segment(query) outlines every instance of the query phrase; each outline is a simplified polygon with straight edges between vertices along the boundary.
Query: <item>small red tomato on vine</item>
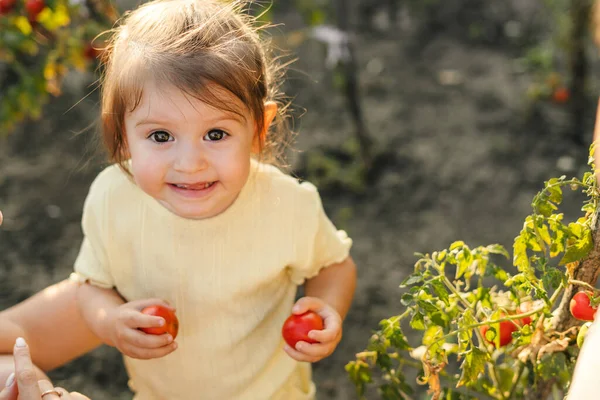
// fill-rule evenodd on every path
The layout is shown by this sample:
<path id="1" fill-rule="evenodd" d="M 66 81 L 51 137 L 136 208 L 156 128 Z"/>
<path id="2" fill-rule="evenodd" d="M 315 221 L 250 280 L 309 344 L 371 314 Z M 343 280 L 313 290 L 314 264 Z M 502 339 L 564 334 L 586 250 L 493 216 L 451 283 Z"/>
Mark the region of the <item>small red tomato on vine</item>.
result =
<path id="1" fill-rule="evenodd" d="M 512 340 L 512 333 L 519 329 L 517 327 L 513 322 L 509 321 L 503 321 L 499 323 L 499 333 L 497 329 L 496 334 L 499 334 L 499 343 L 500 347 L 508 345 Z M 487 325 L 485 325 L 480 328 L 480 331 L 485 340 L 491 344 L 496 345 L 495 335 L 493 338 L 488 338 L 486 335 L 490 328 L 491 327 Z"/>
<path id="2" fill-rule="evenodd" d="M 0 0 L 0 15 L 5 15 L 9 13 L 14 7 L 16 3 L 16 0 Z"/>
<path id="3" fill-rule="evenodd" d="M 30 20 L 35 20 L 38 15 L 45 7 L 45 1 L 43 0 L 27 0 L 25 3 L 25 7 L 27 11 Z"/>
<path id="4" fill-rule="evenodd" d="M 521 314 L 526 313 L 532 310 L 533 304 L 532 302 L 528 301 L 522 303 L 517 307 L 516 312 L 517 314 Z M 522 326 L 529 325 L 530 325 L 532 321 L 531 316 L 527 316 L 520 319 L 520 323 Z"/>
<path id="5" fill-rule="evenodd" d="M 558 88 L 553 92 L 552 97 L 553 101 L 557 103 L 565 103 L 569 100 L 570 96 L 569 90 L 568 89 L 564 87 L 559 87 L 561 88 Z"/>
<path id="6" fill-rule="evenodd" d="M 592 294 L 590 291 L 580 291 L 575 294 L 572 298 L 570 302 L 570 311 L 573 317 L 579 320 L 586 321 L 593 321 L 598 307 L 592 307 L 590 303 Z"/>

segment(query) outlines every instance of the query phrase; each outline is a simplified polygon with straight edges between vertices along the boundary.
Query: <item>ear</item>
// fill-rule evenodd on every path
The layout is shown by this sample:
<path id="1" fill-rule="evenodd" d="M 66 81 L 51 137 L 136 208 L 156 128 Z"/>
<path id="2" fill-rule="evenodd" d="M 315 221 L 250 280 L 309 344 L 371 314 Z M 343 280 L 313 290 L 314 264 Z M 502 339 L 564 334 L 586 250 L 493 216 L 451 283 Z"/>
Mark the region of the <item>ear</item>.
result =
<path id="1" fill-rule="evenodd" d="M 254 142 L 253 147 L 254 152 L 258 153 L 259 149 L 259 139 L 264 143 L 270 126 L 277 115 L 278 107 L 277 103 L 273 101 L 267 101 L 264 105 L 264 109 L 263 120 L 264 124 L 261 132 L 257 132 Z"/>

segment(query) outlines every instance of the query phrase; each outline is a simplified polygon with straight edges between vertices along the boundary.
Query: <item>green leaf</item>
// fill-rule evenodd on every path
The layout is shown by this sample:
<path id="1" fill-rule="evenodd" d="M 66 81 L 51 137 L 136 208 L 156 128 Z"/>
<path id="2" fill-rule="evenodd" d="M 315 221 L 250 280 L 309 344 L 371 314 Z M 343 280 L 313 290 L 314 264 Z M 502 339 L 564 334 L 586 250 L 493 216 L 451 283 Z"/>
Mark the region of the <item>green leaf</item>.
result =
<path id="1" fill-rule="evenodd" d="M 465 247 L 465 243 L 462 241 L 456 241 L 452 243 L 449 248 L 450 251 L 460 248 Z"/>
<path id="2" fill-rule="evenodd" d="M 567 278 L 565 274 L 556 268 L 551 267 L 546 269 L 546 270 L 542 277 L 542 282 L 547 292 L 551 292 L 553 290 L 557 289 L 562 282 L 566 284 Z"/>
<path id="3" fill-rule="evenodd" d="M 550 379 L 560 377 L 565 378 L 565 372 L 568 378 L 570 375 L 569 370 L 567 366 L 567 360 L 566 355 L 562 352 L 556 352 L 558 353 L 545 354 L 537 364 L 536 367 L 536 372 L 544 379 Z"/>
<path id="4" fill-rule="evenodd" d="M 561 260 L 560 259 L 559 265 L 564 265 L 572 262 L 581 260 L 586 257 L 593 248 L 593 239 L 591 230 L 587 226 L 582 228 L 582 232 L 580 234 L 580 239 L 578 239 L 573 243 L 568 245 L 565 253 Z M 576 224 L 569 224 L 572 225 L 582 225 Z"/>
<path id="5" fill-rule="evenodd" d="M 485 372 L 485 365 L 489 358 L 489 354 L 476 347 L 472 347 L 468 352 L 464 354 L 464 359 L 460 367 L 462 371 L 457 387 L 464 386 L 470 387 L 477 382 L 480 375 Z"/>
<path id="6" fill-rule="evenodd" d="M 423 275 L 419 273 L 415 273 L 410 275 L 405 279 L 401 282 L 400 287 L 403 287 L 410 286 L 423 281 Z"/>
<path id="7" fill-rule="evenodd" d="M 525 273 L 533 273 L 530 265 L 529 258 L 527 252 L 527 243 L 522 231 L 521 235 L 517 236 L 515 239 L 513 247 L 513 262 L 519 271 Z"/>
<path id="8" fill-rule="evenodd" d="M 447 305 L 449 305 L 449 295 L 448 290 L 445 285 L 441 281 L 442 277 L 430 281 L 430 284 L 434 292 L 439 298 L 441 300 Z"/>
<path id="9" fill-rule="evenodd" d="M 395 317 L 381 321 L 382 333 L 383 336 L 390 341 L 390 344 L 399 350 L 410 350 L 411 348 L 405 336 L 402 331 L 400 324 L 400 320 L 396 317 Z"/>
<path id="10" fill-rule="evenodd" d="M 559 204 L 562 202 L 563 196 L 562 190 L 561 186 L 557 185 L 553 186 L 547 186 L 546 190 L 548 191 L 549 200 L 555 203 Z M 548 182 L 549 184 L 550 185 L 558 183 L 557 179 L 553 178 Z"/>
<path id="11" fill-rule="evenodd" d="M 420 311 L 417 311 L 413 316 L 413 317 L 410 322 L 411 329 L 412 328 L 418 330 L 423 330 L 425 329 L 424 316 Z"/>

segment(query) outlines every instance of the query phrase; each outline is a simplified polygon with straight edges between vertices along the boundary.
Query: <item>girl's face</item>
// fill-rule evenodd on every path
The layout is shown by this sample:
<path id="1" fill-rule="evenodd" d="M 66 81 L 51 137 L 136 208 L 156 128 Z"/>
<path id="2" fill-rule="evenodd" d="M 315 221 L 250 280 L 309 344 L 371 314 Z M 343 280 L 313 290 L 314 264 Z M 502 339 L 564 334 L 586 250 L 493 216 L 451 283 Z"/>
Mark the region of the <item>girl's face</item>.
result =
<path id="1" fill-rule="evenodd" d="M 125 115 L 126 136 L 131 163 L 131 171 L 136 184 L 145 192 L 157 200 L 165 207 L 176 215 L 190 219 L 201 219 L 216 216 L 228 208 L 235 200 L 248 179 L 255 132 L 255 124 L 249 112 L 244 111 L 244 117 L 216 109 L 201 101 L 186 95 L 174 87 L 159 87 L 151 82 L 144 85 L 142 101 L 134 111 Z M 238 99 L 224 91 L 221 96 L 226 96 L 225 101 L 237 102 L 240 109 L 246 110 Z"/>

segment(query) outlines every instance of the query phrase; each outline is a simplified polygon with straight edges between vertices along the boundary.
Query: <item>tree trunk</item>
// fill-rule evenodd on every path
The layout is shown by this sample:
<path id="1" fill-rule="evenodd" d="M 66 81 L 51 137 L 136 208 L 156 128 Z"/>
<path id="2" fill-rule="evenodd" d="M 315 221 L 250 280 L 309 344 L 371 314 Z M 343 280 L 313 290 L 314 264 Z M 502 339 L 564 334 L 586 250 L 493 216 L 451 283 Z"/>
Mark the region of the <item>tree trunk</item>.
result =
<path id="1" fill-rule="evenodd" d="M 594 287 L 600 274 L 600 230 L 598 224 L 598 213 L 595 214 L 593 222 L 594 230 L 593 237 L 594 247 L 586 259 L 583 260 L 578 266 L 574 268 L 572 279 L 588 283 Z M 574 326 L 581 324 L 581 322 L 572 317 L 569 308 L 571 297 L 581 288 L 577 285 L 568 285 L 563 294 L 561 301 L 554 314 L 551 320 L 551 329 L 559 332 L 563 332 Z M 540 381 L 525 398 L 527 400 L 543 400 L 548 399 L 552 392 L 552 387 L 554 384 L 554 379 L 546 381 Z"/>

